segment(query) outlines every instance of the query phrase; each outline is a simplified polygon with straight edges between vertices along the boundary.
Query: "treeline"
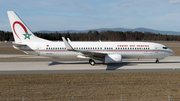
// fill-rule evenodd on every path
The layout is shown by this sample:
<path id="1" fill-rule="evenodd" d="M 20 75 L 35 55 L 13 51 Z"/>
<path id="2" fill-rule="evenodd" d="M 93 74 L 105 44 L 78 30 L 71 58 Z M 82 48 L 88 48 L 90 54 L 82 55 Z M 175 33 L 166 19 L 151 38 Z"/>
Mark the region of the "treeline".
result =
<path id="1" fill-rule="evenodd" d="M 128 31 L 124 32 L 120 31 L 104 31 L 100 32 L 96 31 L 90 31 L 87 33 L 57 33 L 59 32 L 51 33 L 39 33 L 35 32 L 34 34 L 39 37 L 49 40 L 57 41 L 58 40 L 62 40 L 61 37 L 64 37 L 69 38 L 73 41 L 96 41 L 100 40 L 105 41 L 180 41 L 180 36 L 178 35 L 169 35 L 157 34 L 149 32 L 137 32 Z M 10 32 L 0 31 L 0 41 L 13 41 L 14 39 L 12 33 L 13 32 Z"/>
<path id="2" fill-rule="evenodd" d="M 7 32 L 9 31 L 5 32 L 0 30 L 0 41 L 13 41 L 14 39 L 12 33 L 13 32 Z"/>

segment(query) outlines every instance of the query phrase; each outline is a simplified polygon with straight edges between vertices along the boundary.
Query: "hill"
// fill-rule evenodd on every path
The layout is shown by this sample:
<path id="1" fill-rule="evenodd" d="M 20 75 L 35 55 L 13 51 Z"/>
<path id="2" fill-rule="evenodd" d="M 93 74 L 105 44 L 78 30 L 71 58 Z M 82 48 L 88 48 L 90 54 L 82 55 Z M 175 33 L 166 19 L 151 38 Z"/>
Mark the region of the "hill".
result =
<path id="1" fill-rule="evenodd" d="M 61 33 L 68 33 L 66 32 L 73 33 L 86 33 L 91 30 L 94 31 L 95 30 L 99 32 L 104 31 L 109 31 L 107 30 L 114 31 L 123 31 L 121 32 L 131 31 L 136 32 L 134 31 L 145 32 L 160 33 L 161 34 L 176 35 L 180 35 L 180 32 L 172 31 L 163 31 L 151 29 L 145 28 L 137 28 L 133 29 L 121 28 L 99 28 L 101 29 L 97 29 L 83 30 L 70 30 L 58 31 L 56 32 Z M 41 31 L 36 31 L 39 33 L 53 33 L 57 31 L 50 31 L 44 30 L 43 30 Z"/>

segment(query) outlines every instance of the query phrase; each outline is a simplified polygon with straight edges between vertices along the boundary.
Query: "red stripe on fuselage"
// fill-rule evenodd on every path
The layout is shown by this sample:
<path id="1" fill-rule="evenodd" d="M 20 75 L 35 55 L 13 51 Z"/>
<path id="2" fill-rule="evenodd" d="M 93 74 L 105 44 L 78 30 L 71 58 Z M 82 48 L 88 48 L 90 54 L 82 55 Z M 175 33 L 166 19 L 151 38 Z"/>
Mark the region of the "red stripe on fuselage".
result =
<path id="1" fill-rule="evenodd" d="M 99 52 L 100 53 L 113 52 L 163 52 L 172 53 L 168 51 L 162 51 L 160 50 L 156 51 L 158 50 L 150 51 L 147 50 L 147 51 L 146 50 L 142 51 L 144 50 L 134 51 L 122 51 L 124 50 L 120 51 L 115 51 L 117 50 L 113 51 L 83 51 L 86 52 L 94 52 L 98 53 Z M 70 51 L 62 50 L 64 51 L 56 50 L 21 50 L 24 51 L 28 51 L 41 52 L 72 52 Z M 78 52 L 78 51 L 77 50 L 77 52 Z"/>

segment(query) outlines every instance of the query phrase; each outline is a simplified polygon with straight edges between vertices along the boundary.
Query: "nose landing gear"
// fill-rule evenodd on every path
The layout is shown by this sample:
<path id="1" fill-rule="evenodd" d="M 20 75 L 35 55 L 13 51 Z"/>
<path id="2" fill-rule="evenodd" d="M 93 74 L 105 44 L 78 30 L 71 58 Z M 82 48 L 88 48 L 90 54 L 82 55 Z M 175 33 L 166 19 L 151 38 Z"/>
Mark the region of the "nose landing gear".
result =
<path id="1" fill-rule="evenodd" d="M 154 62 L 159 63 L 159 59 L 155 59 L 157 60 Z"/>

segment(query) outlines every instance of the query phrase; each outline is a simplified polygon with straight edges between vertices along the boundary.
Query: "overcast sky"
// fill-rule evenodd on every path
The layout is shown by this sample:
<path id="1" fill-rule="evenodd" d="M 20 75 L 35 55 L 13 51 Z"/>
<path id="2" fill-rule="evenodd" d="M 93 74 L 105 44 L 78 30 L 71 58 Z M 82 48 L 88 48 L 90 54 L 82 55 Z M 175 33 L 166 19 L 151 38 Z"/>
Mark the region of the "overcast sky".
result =
<path id="1" fill-rule="evenodd" d="M 136 28 L 141 27 L 153 29 L 157 30 L 170 31 L 180 31 L 180 0 L 0 0 L 0 30 L 11 31 L 7 14 L 7 11 L 15 11 L 32 31 L 48 30 L 52 31 L 73 30 L 84 30 L 102 28 Z"/>

